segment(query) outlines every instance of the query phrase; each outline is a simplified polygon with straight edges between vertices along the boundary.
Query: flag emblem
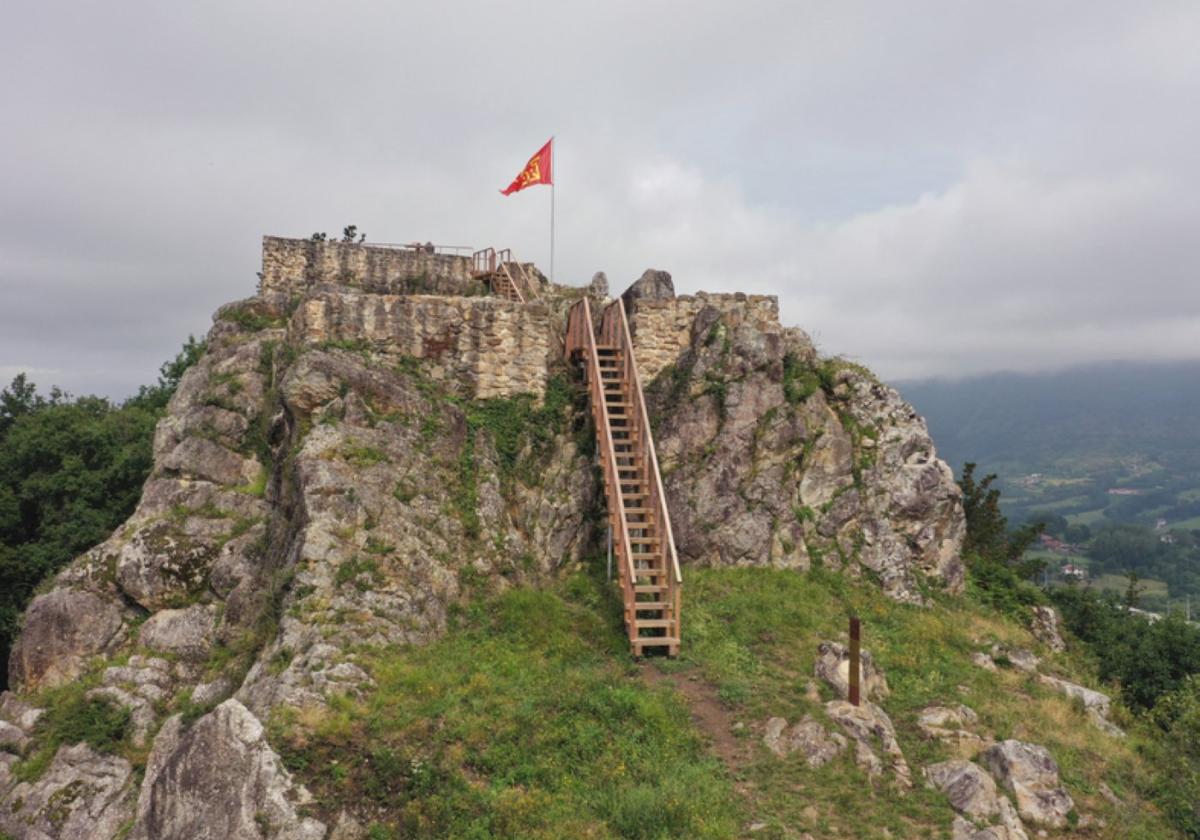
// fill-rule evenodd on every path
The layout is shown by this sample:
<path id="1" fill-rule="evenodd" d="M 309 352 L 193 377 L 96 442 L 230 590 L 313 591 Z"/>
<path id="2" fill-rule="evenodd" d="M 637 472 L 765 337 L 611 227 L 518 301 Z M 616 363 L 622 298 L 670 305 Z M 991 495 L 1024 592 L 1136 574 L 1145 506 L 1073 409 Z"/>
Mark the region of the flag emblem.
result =
<path id="1" fill-rule="evenodd" d="M 506 189 L 501 190 L 502 194 L 507 195 L 538 184 L 553 184 L 553 171 L 552 151 L 553 137 L 542 148 L 531 157 L 523 169 Z"/>

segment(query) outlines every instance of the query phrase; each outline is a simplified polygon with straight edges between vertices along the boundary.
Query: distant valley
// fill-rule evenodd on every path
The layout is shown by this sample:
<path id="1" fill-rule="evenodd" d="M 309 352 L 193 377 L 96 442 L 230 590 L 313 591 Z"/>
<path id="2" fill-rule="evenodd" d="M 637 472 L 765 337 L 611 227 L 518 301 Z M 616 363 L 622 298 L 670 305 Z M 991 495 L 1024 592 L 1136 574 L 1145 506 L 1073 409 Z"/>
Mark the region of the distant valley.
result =
<path id="1" fill-rule="evenodd" d="M 1200 412 L 1200 361 L 1164 363 L 1112 362 L 1041 374 L 998 373 L 955 380 L 937 379 L 897 383 L 903 395 L 925 416 L 940 455 L 959 472 L 966 461 L 978 463 L 977 474 L 997 473 L 1004 511 L 1014 525 L 1034 519 L 1047 521 L 1052 538 L 1043 547 L 1052 571 L 1074 566 L 1093 583 L 1114 588 L 1127 585 L 1122 575 L 1131 568 L 1143 578 L 1144 595 L 1153 607 L 1200 594 Z"/>

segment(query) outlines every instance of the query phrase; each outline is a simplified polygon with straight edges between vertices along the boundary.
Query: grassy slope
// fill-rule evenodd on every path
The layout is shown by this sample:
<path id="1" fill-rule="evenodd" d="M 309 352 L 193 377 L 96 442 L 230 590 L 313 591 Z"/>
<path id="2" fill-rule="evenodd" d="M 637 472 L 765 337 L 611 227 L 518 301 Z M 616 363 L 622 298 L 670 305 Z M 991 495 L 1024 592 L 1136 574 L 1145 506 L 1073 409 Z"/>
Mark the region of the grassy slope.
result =
<path id="1" fill-rule="evenodd" d="M 292 710 L 272 721 L 273 741 L 317 796 L 316 811 L 331 819 L 346 801 L 368 803 L 373 839 L 402 836 L 655 838 L 740 836 L 747 822 L 767 823 L 756 838 L 833 837 L 947 837 L 952 812 L 942 796 L 920 786 L 919 766 L 953 756 L 950 747 L 921 740 L 915 726 L 916 710 L 932 701 L 965 702 L 981 715 L 981 728 L 998 738 L 1015 737 L 1046 745 L 1054 754 L 1081 813 L 1104 818 L 1107 828 L 1080 836 L 1142 838 L 1173 836 L 1151 807 L 1137 798 L 1150 773 L 1137 758 L 1138 735 L 1117 741 L 1093 729 L 1076 707 L 1016 672 L 990 673 L 969 664 L 969 653 L 995 641 L 1031 645 L 1026 631 L 961 599 L 928 610 L 892 604 L 872 588 L 832 574 L 738 569 L 689 571 L 685 588 L 686 642 L 682 658 L 658 667 L 711 685 L 740 727 L 748 757 L 730 770 L 708 754 L 680 696 L 667 685 L 649 686 L 629 659 L 619 625 L 619 607 L 607 589 L 583 572 L 550 591 L 515 590 L 479 601 L 461 614 L 444 640 L 423 648 L 364 650 L 359 655 L 378 683 L 371 696 L 337 703 L 332 711 Z M 887 674 L 894 694 L 884 702 L 919 785 L 900 798 L 886 779 L 872 783 L 846 757 L 813 771 L 798 757 L 777 760 L 758 744 L 762 721 L 775 714 L 794 722 L 807 711 L 822 720 L 822 706 L 805 698 L 818 640 L 840 637 L 852 610 L 864 621 L 865 642 Z M 1103 780 L 1128 803 L 1118 810 L 1097 794 Z M 1058 672 L 1082 678 L 1079 663 L 1051 658 Z"/>

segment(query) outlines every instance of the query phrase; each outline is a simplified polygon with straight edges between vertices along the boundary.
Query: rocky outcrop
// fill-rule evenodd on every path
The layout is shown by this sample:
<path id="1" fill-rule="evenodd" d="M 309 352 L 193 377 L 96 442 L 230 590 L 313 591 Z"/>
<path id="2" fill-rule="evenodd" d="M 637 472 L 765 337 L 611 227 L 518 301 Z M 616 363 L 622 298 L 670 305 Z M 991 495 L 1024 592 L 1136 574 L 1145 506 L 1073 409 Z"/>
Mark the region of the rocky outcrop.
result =
<path id="1" fill-rule="evenodd" d="M 814 768 L 822 766 L 832 760 L 845 749 L 847 742 L 843 736 L 835 732 L 831 733 L 808 714 L 803 719 L 788 729 L 786 718 L 774 717 L 767 721 L 763 740 L 768 749 L 781 759 L 795 752 L 800 752 L 809 766 Z"/>
<path id="2" fill-rule="evenodd" d="M 8 666 L 12 685 L 24 692 L 85 680 L 85 697 L 129 710 L 128 750 L 151 750 L 143 781 L 120 759 L 75 746 L 61 749 L 42 778 L 17 785 L 9 768 L 39 745 L 38 710 L 7 694 L 0 712 L 0 813 L 24 820 L 15 836 L 68 837 L 88 817 L 98 837 L 135 817 L 134 837 L 316 837 L 323 828 L 299 814 L 303 794 L 280 768 L 259 724 L 281 706 L 322 706 L 334 695 L 362 695 L 373 682 L 354 651 L 361 646 L 427 643 L 442 634 L 454 606 L 480 592 L 549 579 L 579 563 L 597 545 L 597 489 L 585 399 L 560 357 L 565 308 L 582 293 L 543 286 L 540 300 L 523 306 L 481 295 L 465 261 L 434 254 L 391 255 L 277 241 L 269 243 L 260 295 L 219 309 L 203 356 L 183 377 L 154 436 L 154 467 L 135 512 L 118 531 L 63 570 L 31 604 Z M 683 563 L 804 567 L 820 564 L 876 580 L 892 598 L 918 604 L 925 584 L 959 590 L 962 517 L 957 488 L 911 407 L 857 366 L 818 358 L 807 335 L 779 326 L 777 300 L 745 295 L 675 296 L 669 274 L 649 271 L 627 295 L 640 361 L 659 375 L 649 398 L 680 557 Z M 888 762 L 902 786 L 910 775 L 886 712 L 869 703 L 858 709 L 834 702 L 828 716 L 855 742 L 856 758 L 874 774 Z M 818 766 L 840 752 L 848 739 L 807 718 L 774 734 L 771 748 Z M 845 652 L 833 644 L 822 677 L 844 696 Z M 867 656 L 865 697 L 886 697 L 886 684 Z M 407 265 L 438 275 L 403 278 Z"/>
<path id="3" fill-rule="evenodd" d="M 962 704 L 957 704 L 952 706 L 936 705 L 927 706 L 919 711 L 917 722 L 918 729 L 925 738 L 954 742 L 970 747 L 974 750 L 983 746 L 986 740 L 971 730 L 979 723 L 978 715 L 970 708 Z"/>
<path id="4" fill-rule="evenodd" d="M 116 837 L 133 812 L 132 768 L 124 758 L 98 754 L 86 744 L 60 747 L 46 772 L 36 781 L 19 783 L 8 792 L 5 807 L 0 808 L 0 830 L 16 837 L 45 838 L 51 837 L 66 840 L 109 840 Z M 0 791 L 5 786 L 0 779 Z"/>
<path id="5" fill-rule="evenodd" d="M 807 335 L 767 322 L 752 301 L 696 297 L 683 310 L 692 313 L 686 347 L 657 375 L 647 394 L 681 562 L 715 565 L 765 565 L 804 568 L 818 564 L 877 579 L 885 592 L 897 600 L 921 603 L 920 580 L 957 592 L 964 582 L 960 556 L 964 527 L 958 489 L 949 468 L 938 459 L 922 420 L 897 394 L 854 365 L 818 358 Z M 675 308 L 661 302 L 635 311 L 633 322 L 640 354 L 648 333 Z"/>
<path id="6" fill-rule="evenodd" d="M 260 722 L 236 700 L 227 700 L 184 732 L 178 717 L 169 719 L 155 742 L 137 804 L 137 819 L 130 837 L 136 840 L 182 840 L 186 838 L 257 840 L 265 836 L 295 840 L 322 840 L 327 828 L 316 820 L 299 816 L 296 808 L 307 800 L 307 792 L 296 786 L 267 743 Z"/>
<path id="7" fill-rule="evenodd" d="M 633 283 L 621 296 L 628 311 L 635 311 L 637 304 L 641 301 L 655 301 L 670 300 L 675 297 L 675 290 L 671 276 L 668 272 L 654 269 L 647 269 L 638 280 Z"/>
<path id="8" fill-rule="evenodd" d="M 834 700 L 826 704 L 826 712 L 830 719 L 842 727 L 855 744 L 855 762 L 871 776 L 877 776 L 883 773 L 884 763 L 878 752 L 886 756 L 896 785 L 902 790 L 912 787 L 911 772 L 897 738 L 891 719 L 881 708 L 865 700 L 857 707 L 844 700 Z"/>
<path id="9" fill-rule="evenodd" d="M 91 657 L 114 648 L 119 641 L 123 625 L 121 612 L 118 605 L 89 592 L 63 588 L 35 597 L 26 612 L 22 632 L 14 646 L 8 664 L 10 685 L 26 690 L 47 686 L 62 685 L 78 677 Z"/>
<path id="10" fill-rule="evenodd" d="M 837 642 L 823 641 L 818 645 L 817 658 L 814 665 L 814 675 L 829 684 L 844 700 L 849 697 L 850 656 L 847 648 Z M 860 696 L 864 699 L 882 699 L 890 694 L 886 678 L 881 669 L 877 667 L 871 653 L 863 649 L 860 653 Z"/>
<path id="11" fill-rule="evenodd" d="M 931 786 L 947 795 L 951 805 L 960 813 L 972 817 L 985 819 L 998 815 L 1000 810 L 998 790 L 994 781 L 982 768 L 972 762 L 964 760 L 951 760 L 925 767 L 923 774 Z"/>
<path id="12" fill-rule="evenodd" d="M 980 760 L 1002 786 L 1014 796 L 1020 817 L 1035 824 L 1053 828 L 1061 828 L 1067 824 L 1067 814 L 1074 809 L 1074 802 L 1060 784 L 1058 765 L 1044 747 L 1011 739 L 993 745 L 981 755 Z"/>
<path id="13" fill-rule="evenodd" d="M 1103 693 L 1054 676 L 1046 675 L 1039 675 L 1038 679 L 1043 684 L 1060 692 L 1081 704 L 1090 721 L 1098 728 L 1115 737 L 1123 737 L 1126 733 L 1109 720 L 1111 708 L 1111 698 Z"/>
<path id="14" fill-rule="evenodd" d="M 1060 623 L 1057 611 L 1052 606 L 1033 606 L 1032 613 L 1031 630 L 1034 636 L 1042 642 L 1053 652 L 1061 652 L 1067 649 L 1059 628 Z"/>

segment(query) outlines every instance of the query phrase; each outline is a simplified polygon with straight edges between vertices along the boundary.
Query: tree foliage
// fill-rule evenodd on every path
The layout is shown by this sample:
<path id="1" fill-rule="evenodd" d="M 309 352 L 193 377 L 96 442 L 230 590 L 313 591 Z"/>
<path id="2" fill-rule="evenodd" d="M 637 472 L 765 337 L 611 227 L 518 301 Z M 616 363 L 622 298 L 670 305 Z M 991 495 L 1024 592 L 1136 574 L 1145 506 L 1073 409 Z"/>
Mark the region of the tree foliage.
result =
<path id="1" fill-rule="evenodd" d="M 967 528 L 963 551 L 974 590 L 981 600 L 1005 612 L 1021 613 L 1030 605 L 1045 602 L 1044 594 L 1028 580 L 1041 572 L 1044 567 L 1044 561 L 1024 557 L 1026 552 L 1045 527 L 1040 523 L 1032 523 L 1011 531 L 1000 509 L 1000 491 L 993 486 L 998 476 L 990 474 L 981 480 L 975 478 L 976 464 L 967 462 L 964 466 L 959 483 Z"/>
<path id="2" fill-rule="evenodd" d="M 184 372 L 203 353 L 203 344 L 190 337 L 177 356 L 162 366 L 157 384 L 141 388 L 137 395 L 118 405 L 98 396 L 73 397 L 56 388 L 43 397 L 23 373 L 0 393 L 0 662 L 6 663 L 20 615 L 37 586 L 80 553 L 104 540 L 133 510 L 152 465 L 152 441 L 155 426 Z M 5 668 L 0 668 L 0 688 L 5 685 Z"/>

